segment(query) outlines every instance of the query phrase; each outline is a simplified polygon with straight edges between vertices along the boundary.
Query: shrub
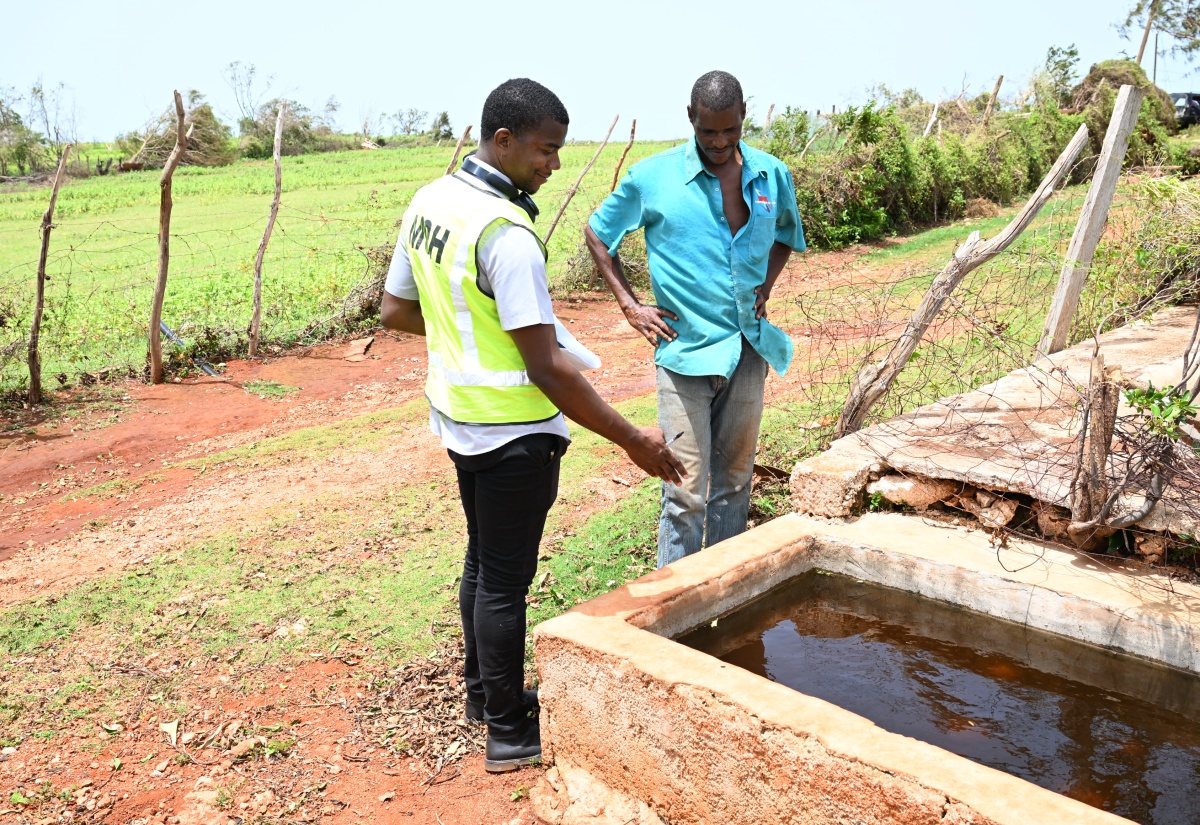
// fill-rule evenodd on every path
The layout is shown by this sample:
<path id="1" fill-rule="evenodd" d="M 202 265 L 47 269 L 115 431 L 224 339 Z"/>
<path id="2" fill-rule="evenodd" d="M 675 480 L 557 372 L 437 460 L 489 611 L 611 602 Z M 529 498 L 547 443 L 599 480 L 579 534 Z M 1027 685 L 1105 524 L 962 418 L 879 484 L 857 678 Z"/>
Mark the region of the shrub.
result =
<path id="1" fill-rule="evenodd" d="M 1179 166 L 1181 175 L 1195 175 L 1200 174 L 1200 145 L 1178 145 L 1173 148 L 1172 163 Z"/>
<path id="2" fill-rule="evenodd" d="M 1070 111 L 1082 114 L 1089 128 L 1092 152 L 1099 155 L 1120 86 L 1130 85 L 1143 90 L 1144 96 L 1136 127 L 1130 139 L 1126 160 L 1127 166 L 1142 166 L 1160 163 L 1168 154 L 1168 137 L 1177 130 L 1173 101 L 1166 92 L 1153 84 L 1139 65 L 1131 60 L 1111 60 L 1094 65 L 1080 84 L 1073 90 Z"/>
<path id="3" fill-rule="evenodd" d="M 776 150 L 792 169 L 799 204 L 809 242 L 818 247 L 837 247 L 870 240 L 964 214 L 968 202 L 981 200 L 1007 205 L 1036 187 L 1075 129 L 1080 118 L 1060 115 L 1056 109 L 997 115 L 989 127 L 975 126 L 970 131 L 923 135 L 914 131 L 911 119 L 893 107 L 881 108 L 872 103 L 832 116 L 816 129 L 828 132 L 822 151 L 799 152 L 818 133 L 810 128 L 803 113 L 785 112 L 779 133 L 774 130 L 767 148 Z M 788 155 L 788 146 L 802 148 Z M 790 135 L 786 140 L 776 138 L 780 133 Z"/>
<path id="4" fill-rule="evenodd" d="M 320 134 L 308 107 L 294 101 L 277 98 L 263 103 L 252 118 L 243 118 L 239 125 L 242 136 L 240 144 L 241 153 L 245 157 L 255 159 L 267 159 L 273 156 L 274 133 L 280 106 L 286 104 L 286 108 L 281 139 L 281 155 L 297 155 L 320 150 L 321 142 L 330 140 L 333 134 Z M 357 148 L 357 140 L 354 147 L 339 145 L 328 149 Z"/>

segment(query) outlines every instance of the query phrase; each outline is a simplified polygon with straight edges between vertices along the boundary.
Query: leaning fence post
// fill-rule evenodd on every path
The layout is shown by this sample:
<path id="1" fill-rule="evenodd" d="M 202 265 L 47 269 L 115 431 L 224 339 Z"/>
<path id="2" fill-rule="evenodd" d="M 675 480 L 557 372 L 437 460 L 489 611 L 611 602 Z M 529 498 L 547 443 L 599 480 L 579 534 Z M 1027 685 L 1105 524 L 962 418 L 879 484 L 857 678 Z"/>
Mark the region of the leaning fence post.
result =
<path id="1" fill-rule="evenodd" d="M 579 186 L 583 179 L 591 169 L 606 145 L 619 118 L 619 114 L 614 119 L 602 142 L 589 162 L 585 167 L 575 182 L 566 194 L 562 203 L 543 239 L 543 244 L 548 244 L 555 229 L 570 202 L 576 193 Z"/>
<path id="2" fill-rule="evenodd" d="M 459 157 L 465 142 L 469 139 L 469 135 L 473 126 L 468 124 L 457 144 L 452 158 L 444 174 L 449 175 L 454 171 Z"/>
<path id="3" fill-rule="evenodd" d="M 163 372 L 160 333 L 160 325 L 168 275 L 170 218 L 173 204 L 172 197 L 172 175 L 186 150 L 194 127 L 194 122 L 185 135 L 185 114 L 180 94 L 176 89 L 174 96 L 177 119 L 177 135 L 176 143 L 164 166 L 160 181 L 160 219 L 158 269 L 156 285 L 152 303 L 149 327 L 149 352 L 152 383 L 163 383 Z"/>
<path id="4" fill-rule="evenodd" d="M 1143 96 L 1143 90 L 1125 84 L 1120 89 L 1105 138 L 1099 161 L 1072 237 L 1038 347 L 1039 354 L 1048 355 L 1064 349 L 1073 317 L 1076 311 L 1091 262 L 1105 225 L 1127 150 L 1129 138 L 1136 124 Z"/>
<path id="5" fill-rule="evenodd" d="M 283 124 L 287 104 L 281 101 L 276 123 L 273 148 L 275 183 L 274 195 L 264 235 L 258 247 L 255 262 L 253 300 L 253 310 L 249 338 L 248 354 L 251 358 L 257 356 L 260 333 L 261 314 L 262 268 L 265 253 L 278 213 L 281 195 L 281 148 Z"/>
<path id="6" fill-rule="evenodd" d="M 30 376 L 28 399 L 30 403 L 40 403 L 42 399 L 40 354 L 39 350 L 40 326 L 43 314 L 46 271 L 50 234 L 53 227 L 52 221 L 58 193 L 65 171 L 68 155 L 73 145 L 67 143 L 61 156 L 53 185 L 49 204 L 41 224 L 41 245 L 36 280 L 36 297 L 34 315 L 31 325 L 28 349 L 28 365 Z"/>
<path id="7" fill-rule="evenodd" d="M 972 233 L 933 282 L 910 318 L 905 328 L 883 361 L 866 365 L 858 373 L 853 381 L 835 430 L 835 437 L 839 438 L 858 430 L 873 406 L 886 392 L 916 350 L 927 330 L 955 289 L 967 274 L 1001 253 L 1017 239 L 1034 219 L 1065 177 L 1088 139 L 1087 125 L 1081 125 L 1054 165 L 1022 209 L 1000 233 L 983 243 L 978 232 Z"/>

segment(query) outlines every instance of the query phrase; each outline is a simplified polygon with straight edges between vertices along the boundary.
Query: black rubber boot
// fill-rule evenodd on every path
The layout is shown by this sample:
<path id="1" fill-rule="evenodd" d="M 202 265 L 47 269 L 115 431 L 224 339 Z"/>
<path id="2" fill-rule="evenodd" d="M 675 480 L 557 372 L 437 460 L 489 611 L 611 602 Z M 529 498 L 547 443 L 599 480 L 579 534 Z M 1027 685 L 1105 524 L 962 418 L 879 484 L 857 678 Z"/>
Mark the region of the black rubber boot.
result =
<path id="1" fill-rule="evenodd" d="M 487 772 L 496 773 L 511 771 L 527 766 L 540 764 L 542 756 L 539 719 L 534 715 L 521 734 L 510 740 L 498 740 L 489 734 L 486 745 L 484 765 Z"/>
<path id="2" fill-rule="evenodd" d="M 468 697 L 466 701 L 466 707 L 464 717 L 466 722 L 481 725 L 484 721 L 484 706 L 482 701 L 475 701 Z M 540 709 L 537 690 L 523 690 L 523 703 L 531 715 L 536 717 Z"/>

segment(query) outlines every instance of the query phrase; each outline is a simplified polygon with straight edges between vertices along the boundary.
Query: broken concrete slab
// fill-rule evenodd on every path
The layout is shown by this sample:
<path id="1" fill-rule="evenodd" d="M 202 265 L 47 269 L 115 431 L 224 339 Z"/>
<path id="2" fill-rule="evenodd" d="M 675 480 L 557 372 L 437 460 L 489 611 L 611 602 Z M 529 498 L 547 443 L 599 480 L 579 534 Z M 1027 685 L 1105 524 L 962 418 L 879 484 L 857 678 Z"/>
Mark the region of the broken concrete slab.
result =
<path id="1" fill-rule="evenodd" d="M 953 503 L 975 516 L 986 526 L 995 529 L 1001 528 L 1009 524 L 1017 512 L 1018 504 L 1015 500 L 1003 498 L 981 490 L 976 490 L 970 494 L 957 496 Z"/>
<path id="2" fill-rule="evenodd" d="M 889 469 L 903 474 L 968 484 L 983 489 L 1023 494 L 1051 505 L 1070 508 L 1070 492 L 1079 447 L 1081 390 L 1087 387 L 1094 342 L 1088 341 L 1062 351 L 974 391 L 944 399 L 837 440 L 826 452 L 800 463 L 793 472 L 793 502 L 798 512 L 827 517 L 848 517 L 861 499 L 871 473 Z M 1153 381 L 1156 388 L 1179 378 L 1183 354 L 1191 335 L 1197 309 L 1193 307 L 1175 307 L 1158 312 L 1154 317 L 1102 335 L 1099 340 L 1107 364 L 1120 366 L 1128 381 L 1138 385 Z M 1138 526 L 1182 534 L 1200 532 L 1200 520 L 1185 507 L 1174 506 L 1164 498 Z"/>
<path id="3" fill-rule="evenodd" d="M 907 506 L 919 511 L 927 509 L 934 504 L 950 499 L 962 490 L 963 485 L 957 482 L 896 474 L 889 474 L 869 483 L 866 490 L 869 495 L 879 495 L 893 504 L 900 506 Z"/>
<path id="4" fill-rule="evenodd" d="M 854 435 L 837 442 L 839 449 L 827 451 L 797 464 L 792 473 L 790 481 L 792 502 L 798 512 L 833 518 L 850 516 L 860 508 L 864 490 L 872 473 L 882 471 L 884 465 L 872 451 L 858 446 Z"/>

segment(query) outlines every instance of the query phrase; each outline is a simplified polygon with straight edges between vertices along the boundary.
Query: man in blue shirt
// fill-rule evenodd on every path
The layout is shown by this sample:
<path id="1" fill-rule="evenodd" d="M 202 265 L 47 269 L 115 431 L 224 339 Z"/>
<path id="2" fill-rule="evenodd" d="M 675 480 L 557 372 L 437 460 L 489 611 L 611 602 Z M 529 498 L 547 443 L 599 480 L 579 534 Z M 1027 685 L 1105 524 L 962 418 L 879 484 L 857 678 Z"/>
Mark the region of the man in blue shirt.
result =
<path id="1" fill-rule="evenodd" d="M 683 486 L 664 485 L 658 549 L 659 567 L 746 530 L 755 451 L 762 414 L 764 386 L 768 365 L 784 375 L 794 353 L 789 337 L 766 319 L 771 290 L 793 251 L 804 251 L 805 243 L 790 172 L 783 162 L 740 141 L 746 109 L 740 83 L 727 72 L 713 71 L 696 80 L 687 109 L 695 139 L 637 163 L 592 216 L 584 233 L 592 256 L 630 324 L 655 347 L 659 424 L 668 438 L 683 433 L 672 446 L 690 474 Z M 617 250 L 626 234 L 644 228 L 654 304 L 640 304 L 623 273 Z"/>

